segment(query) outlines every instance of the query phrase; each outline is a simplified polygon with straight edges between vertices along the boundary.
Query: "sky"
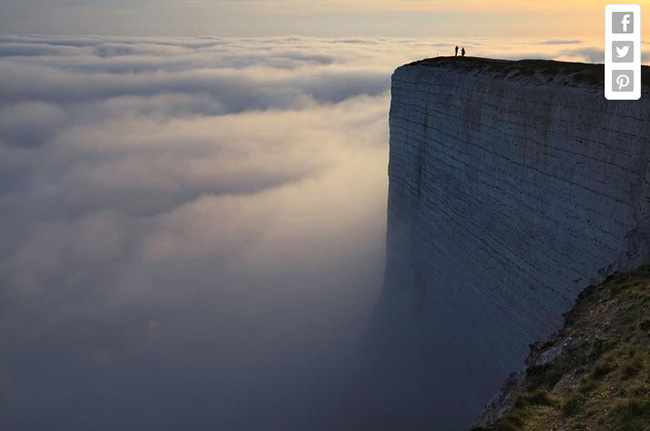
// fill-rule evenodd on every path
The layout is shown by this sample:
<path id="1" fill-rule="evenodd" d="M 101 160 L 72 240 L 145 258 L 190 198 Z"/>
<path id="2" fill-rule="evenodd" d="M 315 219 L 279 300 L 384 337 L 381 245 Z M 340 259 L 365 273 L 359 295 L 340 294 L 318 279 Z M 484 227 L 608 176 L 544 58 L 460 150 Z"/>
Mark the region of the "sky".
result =
<path id="1" fill-rule="evenodd" d="M 398 65 L 425 57 L 450 54 L 457 43 L 466 47 L 470 55 L 505 58 L 549 58 L 571 61 L 601 62 L 604 56 L 600 37 L 603 2 L 506 1 L 326 0 L 0 0 L 0 311 L 0 428 L 16 431 L 136 430 L 317 431 L 357 429 L 362 345 L 381 288 L 386 222 L 390 74 Z"/>
<path id="2" fill-rule="evenodd" d="M 75 34 L 149 36 L 274 36 L 297 35 L 330 37 L 353 36 L 398 36 L 402 37 L 453 36 L 472 36 L 477 37 L 512 36 L 525 37 L 562 36 L 603 37 L 605 0 L 532 0 L 524 1 L 502 0 L 487 1 L 481 0 L 0 0 L 0 30 L 10 33 Z M 647 29 L 650 18 L 644 14 L 644 25 Z M 649 5 L 649 0 L 642 0 L 640 4 Z"/>

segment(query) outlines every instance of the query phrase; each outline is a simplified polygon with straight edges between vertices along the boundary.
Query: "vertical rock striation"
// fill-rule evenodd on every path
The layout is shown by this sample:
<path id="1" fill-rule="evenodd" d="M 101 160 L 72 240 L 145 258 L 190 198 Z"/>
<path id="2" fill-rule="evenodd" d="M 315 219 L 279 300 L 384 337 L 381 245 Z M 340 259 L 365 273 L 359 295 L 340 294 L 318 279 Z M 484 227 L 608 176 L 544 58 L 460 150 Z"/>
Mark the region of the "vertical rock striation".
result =
<path id="1" fill-rule="evenodd" d="M 468 425 L 511 372 L 522 366 L 530 344 L 553 333 L 581 290 L 615 271 L 628 270 L 650 260 L 650 99 L 634 102 L 609 102 L 603 98 L 602 66 L 541 61 L 506 62 L 496 60 L 439 58 L 402 66 L 393 74 L 390 131 L 388 254 L 385 286 L 374 331 L 385 348 L 384 365 L 392 368 L 382 373 L 394 377 L 385 381 L 381 424 L 387 429 L 456 431 Z M 647 69 L 644 82 L 650 82 Z"/>

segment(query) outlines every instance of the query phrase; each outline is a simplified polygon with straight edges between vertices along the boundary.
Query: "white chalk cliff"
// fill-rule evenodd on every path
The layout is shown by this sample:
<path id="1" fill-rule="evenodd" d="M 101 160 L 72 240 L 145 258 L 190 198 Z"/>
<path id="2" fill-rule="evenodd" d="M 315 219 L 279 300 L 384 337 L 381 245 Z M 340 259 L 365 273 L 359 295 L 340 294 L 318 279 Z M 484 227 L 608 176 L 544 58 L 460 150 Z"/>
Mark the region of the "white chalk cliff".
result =
<path id="1" fill-rule="evenodd" d="M 376 429 L 444 431 L 466 429 L 509 374 L 522 366 L 530 344 L 545 338 L 560 327 L 564 312 L 570 309 L 580 291 L 613 272 L 631 269 L 650 260 L 650 99 L 634 102 L 609 102 L 603 97 L 602 66 L 539 61 L 507 62 L 469 58 L 438 58 L 402 66 L 393 73 L 390 136 L 388 251 L 385 285 L 376 319 L 375 340 L 382 345 L 383 366 Z"/>

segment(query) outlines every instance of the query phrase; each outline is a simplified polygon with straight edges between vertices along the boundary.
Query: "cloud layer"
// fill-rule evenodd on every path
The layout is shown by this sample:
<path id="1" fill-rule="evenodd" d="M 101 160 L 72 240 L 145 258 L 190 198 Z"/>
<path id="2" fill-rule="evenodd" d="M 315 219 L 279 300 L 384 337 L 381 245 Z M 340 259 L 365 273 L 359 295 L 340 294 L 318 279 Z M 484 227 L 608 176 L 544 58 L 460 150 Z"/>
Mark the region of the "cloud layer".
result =
<path id="1" fill-rule="evenodd" d="M 122 38 L 23 36 L 0 35 L 0 251 L 0 427 L 15 430 L 313 430 L 354 429 L 356 356 L 380 284 L 385 223 L 388 95 L 391 71 L 398 65 L 422 57 L 447 53 L 457 41 L 401 39 L 326 39 Z M 470 54 L 510 58 L 533 57 L 596 60 L 599 52 L 583 41 L 527 40 L 473 40 L 466 43 Z"/>

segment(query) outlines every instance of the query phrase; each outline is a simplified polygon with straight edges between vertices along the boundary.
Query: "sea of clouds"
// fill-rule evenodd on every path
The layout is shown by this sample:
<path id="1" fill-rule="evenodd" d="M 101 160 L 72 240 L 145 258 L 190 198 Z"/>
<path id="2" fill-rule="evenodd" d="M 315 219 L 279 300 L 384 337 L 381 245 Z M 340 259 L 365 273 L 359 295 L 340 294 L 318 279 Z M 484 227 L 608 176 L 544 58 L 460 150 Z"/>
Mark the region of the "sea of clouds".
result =
<path id="1" fill-rule="evenodd" d="M 176 430 L 271 431 L 356 429 L 358 355 L 381 281 L 386 202 L 389 87 L 391 70 L 403 63 L 430 56 L 449 54 L 455 44 L 463 42 L 470 55 L 602 61 L 600 45 L 577 40 L 475 39 L 469 41 L 371 38 L 355 39 L 273 38 L 257 39 L 207 38 L 120 38 L 0 35 L 0 354 L 0 428 L 15 430 Z"/>

